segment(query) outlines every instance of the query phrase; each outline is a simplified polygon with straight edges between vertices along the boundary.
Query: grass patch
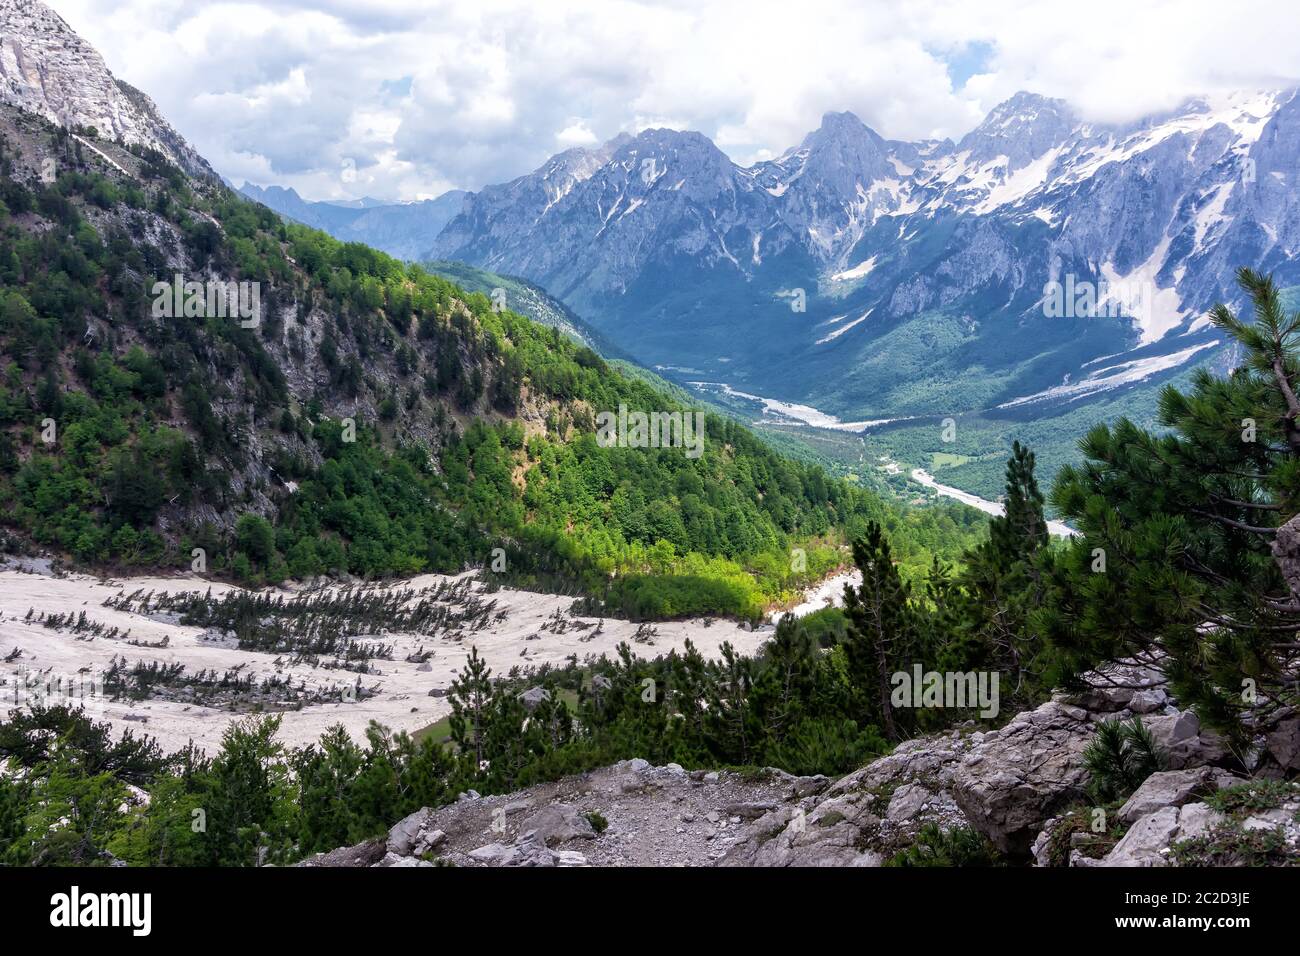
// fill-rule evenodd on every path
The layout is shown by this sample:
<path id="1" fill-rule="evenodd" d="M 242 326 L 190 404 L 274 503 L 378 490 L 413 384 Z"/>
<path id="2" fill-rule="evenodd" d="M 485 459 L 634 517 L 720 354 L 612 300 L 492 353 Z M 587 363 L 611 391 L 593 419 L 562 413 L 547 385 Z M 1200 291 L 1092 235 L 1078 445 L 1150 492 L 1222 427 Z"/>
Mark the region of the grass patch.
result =
<path id="1" fill-rule="evenodd" d="M 933 470 L 937 471 L 949 467 L 956 467 L 967 463 L 975 459 L 969 456 L 943 452 L 934 452 L 931 456 L 931 465 Z"/>
<path id="2" fill-rule="evenodd" d="M 1288 846 L 1281 828 L 1248 830 L 1235 820 L 1218 825 L 1205 835 L 1176 843 L 1172 849 L 1172 856 L 1177 865 L 1186 867 L 1275 866 L 1300 864 L 1300 855 Z"/>
<path id="3" fill-rule="evenodd" d="M 885 861 L 884 866 L 909 868 L 922 867 L 985 867 L 1006 866 L 1005 862 L 990 842 L 981 834 L 971 828 L 959 827 L 948 830 L 941 830 L 936 823 L 927 823 L 918 832 L 913 843 Z"/>
<path id="4" fill-rule="evenodd" d="M 1251 812 L 1278 808 L 1289 799 L 1300 797 L 1300 784 L 1273 780 L 1258 780 L 1235 785 L 1218 791 L 1206 797 L 1204 801 L 1213 809 L 1229 815 L 1244 815 Z"/>
<path id="5" fill-rule="evenodd" d="M 1053 867 L 1068 867 L 1072 849 L 1078 849 L 1082 855 L 1091 859 L 1100 859 L 1107 855 L 1127 832 L 1128 826 L 1119 821 L 1117 812 L 1125 801 L 1119 800 L 1097 807 L 1080 807 L 1068 811 L 1057 819 L 1048 840 L 1047 853 L 1047 864 Z M 1102 827 L 1100 832 L 1095 829 L 1098 819 L 1095 810 L 1101 810 L 1104 815 L 1100 819 Z M 1084 834 L 1078 838 L 1074 834 Z"/>

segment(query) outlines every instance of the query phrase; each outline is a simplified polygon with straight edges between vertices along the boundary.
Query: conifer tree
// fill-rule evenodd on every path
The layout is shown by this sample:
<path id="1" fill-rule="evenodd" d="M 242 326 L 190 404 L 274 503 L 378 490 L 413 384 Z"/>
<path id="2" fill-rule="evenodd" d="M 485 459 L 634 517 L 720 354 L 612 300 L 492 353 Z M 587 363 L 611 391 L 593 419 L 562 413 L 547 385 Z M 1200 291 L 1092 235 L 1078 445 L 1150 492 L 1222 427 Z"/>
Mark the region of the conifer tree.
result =
<path id="1" fill-rule="evenodd" d="M 486 756 L 487 726 L 492 699 L 491 671 L 478 653 L 476 647 L 472 647 L 464 668 L 449 687 L 448 698 L 452 711 L 449 720 L 451 737 L 463 759 L 472 759 L 471 775 L 479 773 Z"/>
<path id="2" fill-rule="evenodd" d="M 988 539 L 967 553 L 960 581 L 961 619 L 946 656 L 956 669 L 993 668 L 1015 679 L 1008 689 L 1022 703 L 1029 703 L 1037 686 L 1038 666 L 1034 660 L 1041 646 L 1030 625 L 1030 613 L 1043 601 L 1042 564 L 1049 559 L 1044 500 L 1034 475 L 1035 455 L 1016 440 L 1007 466 L 1003 515 L 991 519 Z M 964 663 L 953 659 L 964 657 Z"/>
<path id="3" fill-rule="evenodd" d="M 799 620 L 787 614 L 778 624 L 773 638 L 764 646 L 751 699 L 751 705 L 766 740 L 772 744 L 778 743 L 787 737 L 813 703 L 817 680 L 818 649 L 814 640 Z"/>
<path id="4" fill-rule="evenodd" d="M 708 702 L 706 725 L 714 746 L 732 762 L 739 764 L 752 763 L 761 736 L 751 707 L 750 697 L 754 683 L 754 662 L 752 658 L 740 656 L 729 642 L 724 642 L 720 648 L 721 660 Z"/>
<path id="5" fill-rule="evenodd" d="M 1004 514 L 990 521 L 990 538 L 1000 558 L 1009 565 L 1019 561 L 1029 561 L 1048 543 L 1049 537 L 1044 512 L 1044 499 L 1034 474 L 1035 457 L 1028 447 L 1015 440 L 1006 471 Z"/>
<path id="6" fill-rule="evenodd" d="M 1051 500 L 1083 533 L 1051 574 L 1049 598 L 1036 616 L 1055 653 L 1057 674 L 1065 678 L 1101 661 L 1131 656 L 1152 659 L 1168 654 L 1163 664 L 1180 699 L 1197 707 L 1203 719 L 1245 744 L 1255 724 L 1292 702 L 1300 623 L 1300 594 L 1273 553 L 1296 553 L 1295 533 L 1286 522 L 1300 510 L 1300 403 L 1297 399 L 1296 339 L 1300 314 L 1285 314 L 1273 279 L 1242 268 L 1237 281 L 1253 303 L 1254 322 L 1242 321 L 1224 304 L 1211 311 L 1210 320 L 1237 343 L 1242 364 L 1223 378 L 1198 368 L 1188 394 L 1166 386 L 1159 402 L 1160 434 L 1144 430 L 1125 419 L 1095 428 L 1081 442 L 1085 463 L 1062 469 Z"/>
<path id="7" fill-rule="evenodd" d="M 901 739 L 899 720 L 891 705 L 892 673 L 909 669 L 914 662 L 909 656 L 914 649 L 915 623 L 909 600 L 909 587 L 904 584 L 894 563 L 889 542 L 880 524 L 869 522 L 865 535 L 853 543 L 854 560 L 863 577 L 861 587 L 845 586 L 845 609 L 848 620 L 845 644 L 851 679 L 869 712 L 878 717 L 886 736 L 892 740 Z"/>

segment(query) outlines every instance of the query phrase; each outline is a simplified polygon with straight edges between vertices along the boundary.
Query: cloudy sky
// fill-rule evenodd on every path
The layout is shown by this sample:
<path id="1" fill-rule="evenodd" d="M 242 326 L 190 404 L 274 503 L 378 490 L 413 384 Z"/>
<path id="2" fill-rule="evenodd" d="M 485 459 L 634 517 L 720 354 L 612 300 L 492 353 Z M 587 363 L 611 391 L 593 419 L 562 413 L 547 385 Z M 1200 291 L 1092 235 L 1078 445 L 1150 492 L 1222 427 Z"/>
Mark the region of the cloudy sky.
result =
<path id="1" fill-rule="evenodd" d="M 47 0 L 74 28 L 99 48 L 116 74 L 151 94 L 172 123 L 229 179 L 295 186 L 308 199 L 415 199 L 506 180 L 530 171 L 555 152 L 654 126 L 700 130 L 742 165 L 777 155 L 801 140 L 827 110 L 850 110 L 889 138 L 960 137 L 998 102 L 1020 89 L 1066 98 L 1086 117 L 1114 122 L 1176 105 L 1190 95 L 1223 90 L 1284 87 L 1300 82 L 1295 0 L 1091 0 L 1086 4 L 1053 0 L 743 0 L 248 0 Z"/>

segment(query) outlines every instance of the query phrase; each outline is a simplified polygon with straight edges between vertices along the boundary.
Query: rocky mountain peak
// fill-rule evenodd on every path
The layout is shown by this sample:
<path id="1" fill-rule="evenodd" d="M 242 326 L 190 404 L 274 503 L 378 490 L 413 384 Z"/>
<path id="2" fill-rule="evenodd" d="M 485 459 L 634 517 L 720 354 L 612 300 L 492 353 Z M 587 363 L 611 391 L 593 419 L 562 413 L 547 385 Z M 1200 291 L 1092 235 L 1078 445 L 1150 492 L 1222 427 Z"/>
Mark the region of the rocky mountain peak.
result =
<path id="1" fill-rule="evenodd" d="M 1008 157 L 1008 168 L 1014 170 L 1037 158 L 1065 141 L 1077 125 L 1077 118 L 1065 101 L 1021 91 L 994 107 L 980 124 L 958 142 L 958 150 L 969 150 L 971 161 L 982 162 L 1004 155 Z"/>
<path id="2" fill-rule="evenodd" d="M 882 139 L 856 115 L 850 111 L 829 111 L 822 115 L 820 126 L 805 138 L 804 145 L 809 146 L 816 143 L 872 141 L 877 144 L 883 144 Z"/>
<path id="3" fill-rule="evenodd" d="M 807 154 L 806 166 L 827 170 L 845 167 L 874 178 L 880 175 L 888 175 L 890 171 L 886 165 L 887 144 L 876 132 L 862 122 L 855 114 L 846 111 L 838 113 L 829 112 L 824 115 L 820 127 L 805 138 L 798 151 Z"/>
<path id="4" fill-rule="evenodd" d="M 598 147 L 575 147 L 564 151 L 552 157 L 533 174 L 553 184 L 570 184 L 586 180 L 609 161 L 616 151 L 632 138 L 626 132 L 620 134 Z"/>
<path id="5" fill-rule="evenodd" d="M 0 101 L 48 118 L 51 123 L 72 129 L 92 127 L 97 134 L 126 143 L 154 148 L 195 176 L 211 177 L 215 175 L 208 165 L 161 116 L 150 97 L 114 77 L 100 54 L 47 5 L 36 0 L 0 0 Z"/>

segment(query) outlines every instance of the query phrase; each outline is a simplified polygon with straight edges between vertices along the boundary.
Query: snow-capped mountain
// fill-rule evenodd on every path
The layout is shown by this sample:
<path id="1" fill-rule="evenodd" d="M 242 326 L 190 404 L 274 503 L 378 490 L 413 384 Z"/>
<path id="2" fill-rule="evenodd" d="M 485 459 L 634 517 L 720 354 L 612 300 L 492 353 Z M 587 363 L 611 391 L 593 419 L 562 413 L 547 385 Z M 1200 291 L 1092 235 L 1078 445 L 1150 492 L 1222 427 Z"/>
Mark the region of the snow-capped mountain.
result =
<path id="1" fill-rule="evenodd" d="M 0 0 L 0 101 L 48 118 L 50 122 L 73 130 L 89 126 L 108 138 L 156 149 L 194 176 L 216 176 L 208 164 L 162 117 L 150 97 L 112 75 L 99 52 L 77 35 L 60 16 L 39 0 Z"/>
<path id="2" fill-rule="evenodd" d="M 1300 284 L 1300 216 L 1293 190 L 1300 162 L 1300 103 L 1292 90 L 1197 99 L 1170 113 L 1123 125 L 1085 123 L 1062 101 L 1020 92 L 959 141 L 905 143 L 883 139 L 849 113 L 830 113 L 801 144 L 775 160 L 740 168 L 700 134 L 655 129 L 556 157 L 532 175 L 467 196 L 463 210 L 432 243 L 431 254 L 525 276 L 551 290 L 639 358 L 761 387 L 753 390 L 862 417 L 1071 402 L 1211 358 L 1218 343 L 1203 314 L 1219 300 L 1236 301 L 1231 272 L 1243 263 L 1273 271 L 1284 286 Z"/>

